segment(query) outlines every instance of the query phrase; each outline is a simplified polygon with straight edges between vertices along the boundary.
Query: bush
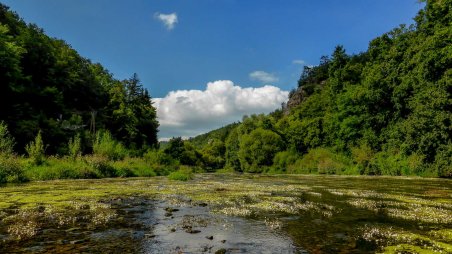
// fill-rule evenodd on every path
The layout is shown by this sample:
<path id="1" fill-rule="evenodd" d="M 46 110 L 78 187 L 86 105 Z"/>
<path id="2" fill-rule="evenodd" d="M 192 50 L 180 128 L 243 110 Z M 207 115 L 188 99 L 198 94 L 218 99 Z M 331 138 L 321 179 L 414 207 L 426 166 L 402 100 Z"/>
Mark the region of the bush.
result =
<path id="1" fill-rule="evenodd" d="M 171 172 L 175 171 L 178 169 L 179 165 L 179 161 L 175 159 L 170 155 L 160 150 L 150 150 L 144 155 L 144 159 L 148 165 L 152 168 L 155 173 L 160 176 L 167 175 Z"/>
<path id="2" fill-rule="evenodd" d="M 41 165 L 45 160 L 45 151 L 44 144 L 42 138 L 41 131 L 39 131 L 34 141 L 30 142 L 26 147 L 26 151 L 29 157 L 34 165 Z"/>
<path id="3" fill-rule="evenodd" d="M 446 145 L 442 145 L 438 150 L 437 154 L 436 154 L 434 163 L 434 167 L 439 177 L 443 177 L 452 178 L 452 143 L 450 143 Z"/>
<path id="4" fill-rule="evenodd" d="M 5 123 L 1 121 L 0 124 L 0 154 L 9 155 L 13 154 L 13 150 L 15 143 L 14 139 L 10 134 Z"/>
<path id="5" fill-rule="evenodd" d="M 14 156 L 0 155 L 0 183 L 13 182 L 22 182 L 27 181 L 27 179 L 24 173 L 24 171 L 20 162 L 18 158 Z"/>
<path id="6" fill-rule="evenodd" d="M 53 157 L 49 157 L 44 164 L 38 166 L 34 165 L 29 166 L 26 171 L 26 175 L 31 179 L 36 180 L 43 180 L 66 179 L 83 179 L 98 178 L 100 177 L 99 173 L 94 168 L 87 164 L 85 160 L 79 159 L 75 160 Z"/>
<path id="7" fill-rule="evenodd" d="M 295 163 L 299 157 L 294 151 L 285 151 L 281 152 L 278 152 L 275 156 L 273 160 L 273 164 L 272 168 L 273 168 L 272 172 L 287 172 L 287 169 L 289 165 L 291 165 L 295 164 Z"/>
<path id="8" fill-rule="evenodd" d="M 152 177 L 157 175 L 155 171 L 152 168 L 144 159 L 140 158 L 134 158 L 128 157 L 121 161 L 118 161 L 112 163 L 112 164 L 116 171 L 117 176 L 122 177 L 131 177 L 135 176 L 146 177 Z"/>
<path id="9" fill-rule="evenodd" d="M 74 160 L 81 155 L 81 140 L 80 135 L 76 135 L 76 136 L 70 139 L 68 143 L 69 154 L 70 158 L 71 158 Z"/>
<path id="10" fill-rule="evenodd" d="M 240 142 L 238 155 L 242 169 L 242 170 L 246 172 L 257 173 L 262 172 L 264 167 L 272 165 L 275 154 L 280 151 L 284 144 L 281 137 L 276 133 L 270 130 L 267 130 L 260 128 L 253 130 L 250 134 L 242 135 Z"/>
<path id="11" fill-rule="evenodd" d="M 305 155 L 296 161 L 295 164 L 288 167 L 288 173 L 308 173 L 331 174 L 341 174 L 349 168 L 351 164 L 348 158 L 343 155 L 335 153 L 328 149 L 324 148 L 316 148 L 311 150 Z"/>
<path id="12" fill-rule="evenodd" d="M 120 143 L 114 140 L 110 132 L 106 131 L 100 131 L 96 133 L 96 136 L 95 141 L 93 145 L 93 150 L 95 155 L 106 157 L 111 160 L 120 160 L 124 159 L 127 155 L 127 151 L 125 147 Z"/>
<path id="13" fill-rule="evenodd" d="M 167 176 L 170 180 L 187 181 L 193 179 L 193 174 L 192 169 L 186 166 L 181 166 L 179 170 L 171 173 Z"/>
<path id="14" fill-rule="evenodd" d="M 352 147 L 351 150 L 352 157 L 354 162 L 355 162 L 360 174 L 364 174 L 370 162 L 374 156 L 375 154 L 369 146 L 365 144 L 363 144 L 359 147 Z"/>
<path id="15" fill-rule="evenodd" d="M 375 154 L 364 173 L 370 175 L 392 175 L 394 176 L 419 174 L 422 168 L 423 164 L 422 162 L 424 157 L 416 154 L 410 156 L 406 156 L 401 153 L 397 151 L 382 151 Z"/>
<path id="16" fill-rule="evenodd" d="M 95 155 L 84 156 L 85 160 L 88 165 L 92 168 L 93 168 L 99 177 L 113 177 L 117 176 L 115 168 L 111 165 L 109 160 L 108 158 L 101 155 L 93 154 Z"/>

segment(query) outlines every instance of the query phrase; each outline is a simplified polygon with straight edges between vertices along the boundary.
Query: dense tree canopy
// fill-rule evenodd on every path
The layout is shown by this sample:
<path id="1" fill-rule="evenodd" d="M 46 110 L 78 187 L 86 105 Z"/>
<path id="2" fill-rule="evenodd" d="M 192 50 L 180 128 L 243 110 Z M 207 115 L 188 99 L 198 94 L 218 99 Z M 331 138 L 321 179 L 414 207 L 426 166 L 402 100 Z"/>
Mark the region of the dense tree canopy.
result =
<path id="1" fill-rule="evenodd" d="M 238 170 L 248 170 L 252 159 L 261 166 L 268 166 L 276 152 L 280 152 L 274 159 L 276 169 L 281 165 L 291 168 L 285 160 L 290 160 L 294 169 L 315 168 L 319 172 L 341 173 L 336 170 L 319 170 L 328 165 L 354 173 L 399 175 L 404 174 L 438 175 L 448 177 L 452 177 L 452 80 L 452 0 L 426 1 L 426 6 L 415 18 L 415 24 L 408 27 L 403 25 L 371 41 L 367 51 L 354 55 L 347 54 L 344 47 L 338 45 L 330 56 L 323 56 L 318 66 L 304 68 L 299 81 L 297 89 L 292 91 L 283 116 L 278 111 L 266 116 L 253 116 L 245 119 L 240 125 L 233 129 L 225 140 L 225 152 L 226 166 Z M 275 143 L 276 135 L 284 141 L 285 146 L 277 146 L 264 156 L 255 153 L 265 153 L 266 142 Z M 264 130 L 271 131 L 273 135 L 264 135 Z M 294 156 L 299 158 L 295 163 Z"/>
<path id="2" fill-rule="evenodd" d="M 133 75 L 130 79 L 122 81 L 114 79 L 112 75 L 99 64 L 94 64 L 89 60 L 82 57 L 64 41 L 48 37 L 42 29 L 32 24 L 27 24 L 5 6 L 0 3 L 0 121 L 4 120 L 16 141 L 16 151 L 23 152 L 26 144 L 32 140 L 41 129 L 43 140 L 48 144 L 46 152 L 50 154 L 58 153 L 62 154 L 67 153 L 67 141 L 78 133 L 84 139 L 84 147 L 91 147 L 89 136 L 99 129 L 107 129 L 120 141 L 130 148 L 140 149 L 157 145 L 157 130 L 156 111 L 152 104 L 149 92 L 141 85 L 137 75 Z"/>

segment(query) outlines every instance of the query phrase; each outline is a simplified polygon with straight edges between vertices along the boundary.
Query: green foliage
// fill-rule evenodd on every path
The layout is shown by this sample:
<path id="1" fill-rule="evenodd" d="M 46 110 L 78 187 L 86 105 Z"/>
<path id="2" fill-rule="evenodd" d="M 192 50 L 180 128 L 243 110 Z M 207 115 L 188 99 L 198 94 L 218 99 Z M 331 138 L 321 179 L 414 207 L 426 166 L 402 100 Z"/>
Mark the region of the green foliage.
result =
<path id="1" fill-rule="evenodd" d="M 225 165 L 225 150 L 226 152 L 225 144 L 221 140 L 215 139 L 211 139 L 208 143 L 202 150 L 201 152 L 202 156 L 202 160 L 206 169 L 211 171 L 214 170 L 223 168 Z"/>
<path id="2" fill-rule="evenodd" d="M 452 143 L 448 143 L 447 145 L 444 145 L 439 148 L 435 158 L 434 167 L 436 171 L 440 177 L 446 177 L 451 178 L 452 176 Z"/>
<path id="3" fill-rule="evenodd" d="M 198 166 L 202 165 L 202 156 L 200 152 L 192 145 L 188 142 L 184 142 L 183 148 L 183 152 L 179 158 L 180 163 L 183 165 L 194 166 Z"/>
<path id="4" fill-rule="evenodd" d="M 106 131 L 100 131 L 96 133 L 96 137 L 93 146 L 93 151 L 95 155 L 97 155 L 105 157 L 111 160 L 121 160 L 127 155 L 127 151 L 123 145 L 115 140 L 114 139 L 110 132 Z"/>
<path id="5" fill-rule="evenodd" d="M 34 165 L 41 165 L 45 160 L 45 150 L 44 143 L 42 139 L 41 131 L 39 131 L 34 141 L 30 142 L 26 147 L 26 151 L 29 157 Z"/>
<path id="6" fill-rule="evenodd" d="M 218 140 L 224 142 L 226 141 L 232 131 L 235 130 L 239 123 L 233 123 L 228 125 L 227 125 L 218 129 L 213 130 L 207 133 L 199 135 L 193 138 L 190 138 L 189 141 L 192 144 L 197 148 L 201 149 L 212 140 Z"/>
<path id="7" fill-rule="evenodd" d="M 99 178 L 103 176 L 93 167 L 87 163 L 84 159 L 80 159 L 74 160 L 54 157 L 50 157 L 46 159 L 46 164 L 36 165 L 30 165 L 25 169 L 25 173 L 28 178 L 32 180 L 44 180 L 67 179 L 76 179 Z"/>
<path id="8" fill-rule="evenodd" d="M 288 150 L 290 151 L 286 151 L 278 152 L 275 156 L 273 160 L 273 166 L 272 166 L 275 172 L 287 172 L 287 168 L 292 165 L 294 165 L 299 157 L 299 155 L 294 151 Z"/>
<path id="9" fill-rule="evenodd" d="M 77 157 L 81 156 L 82 149 L 81 144 L 81 140 L 80 135 L 77 135 L 75 136 L 69 140 L 68 145 L 69 153 L 70 159 L 71 157 L 74 161 Z"/>
<path id="10" fill-rule="evenodd" d="M 85 156 L 84 159 L 89 166 L 93 169 L 97 176 L 102 177 L 115 177 L 117 176 L 115 168 L 113 167 L 109 158 L 98 154 L 94 154 L 96 155 Z"/>
<path id="11" fill-rule="evenodd" d="M 116 139 L 131 149 L 142 151 L 157 144 L 157 128 L 156 111 L 148 91 L 141 85 L 136 75 L 130 79 L 122 81 L 116 80 L 111 73 L 99 64 L 95 64 L 80 55 L 64 41 L 47 36 L 42 29 L 33 24 L 27 24 L 15 13 L 9 10 L 7 6 L 0 4 L 0 121 L 5 121 L 17 143 L 16 152 L 25 153 L 24 146 L 34 138 L 36 129 L 40 129 L 50 147 L 45 151 L 49 154 L 67 154 L 67 141 L 77 133 L 83 133 L 89 131 L 93 133 L 100 129 L 108 129 Z M 81 146 L 90 152 L 91 146 Z M 73 121 L 75 115 L 78 121 Z"/>
<path id="12" fill-rule="evenodd" d="M 3 155 L 9 155 L 13 154 L 13 151 L 15 143 L 14 139 L 10 134 L 6 125 L 3 121 L 0 121 L 0 157 L 3 153 Z"/>
<path id="13" fill-rule="evenodd" d="M 169 155 L 173 158 L 179 160 L 182 156 L 182 155 L 185 150 L 184 142 L 181 137 L 175 137 L 171 139 L 170 139 L 168 143 L 166 148 L 165 148 L 164 152 Z"/>
<path id="14" fill-rule="evenodd" d="M 0 183 L 13 182 L 23 182 L 28 180 L 24 173 L 23 167 L 22 166 L 18 158 L 12 155 L 0 154 Z"/>
<path id="15" fill-rule="evenodd" d="M 243 171 L 248 172 L 262 172 L 264 167 L 271 166 L 273 162 L 273 158 L 277 152 L 281 151 L 283 144 L 282 138 L 277 134 L 272 131 L 259 128 L 252 131 L 248 134 L 243 135 L 240 141 L 240 149 L 238 155 L 241 165 Z"/>
<path id="16" fill-rule="evenodd" d="M 370 175 L 410 175 L 414 174 L 418 166 L 415 160 L 415 157 L 411 157 L 410 159 L 399 152 L 393 151 L 383 151 L 376 154 L 374 158 L 370 161 L 369 165 L 364 173 Z"/>
<path id="17" fill-rule="evenodd" d="M 233 129 L 227 138 L 225 142 L 225 159 L 226 163 L 225 167 L 229 169 L 231 169 L 235 171 L 241 171 L 240 161 L 239 159 L 238 152 L 240 147 L 239 134 L 237 129 Z"/>
<path id="18" fill-rule="evenodd" d="M 183 181 L 187 181 L 193 179 L 193 173 L 191 168 L 186 166 L 181 166 L 179 170 L 171 173 L 171 174 L 168 175 L 168 178 L 171 180 Z"/>
<path id="19" fill-rule="evenodd" d="M 75 179 L 87 179 L 94 178 L 117 177 L 152 177 L 157 175 L 157 173 L 151 165 L 142 158 L 135 158 L 127 157 L 119 161 L 112 161 L 105 157 L 97 155 L 87 155 L 89 156 L 77 157 L 74 161 L 72 158 L 66 157 L 61 158 L 52 156 L 47 158 L 45 164 L 37 165 L 27 165 L 24 170 L 24 175 L 33 180 Z M 159 172 L 162 174 L 168 174 L 166 173 Z"/>
<path id="20" fill-rule="evenodd" d="M 349 159 L 345 156 L 334 152 L 329 149 L 323 148 L 316 148 L 312 149 L 300 159 L 296 161 L 295 165 L 291 165 L 287 168 L 289 173 L 307 173 L 330 174 L 341 174 L 348 169 L 351 165 Z"/>
<path id="21" fill-rule="evenodd" d="M 143 88 L 136 73 L 131 78 L 116 84 L 110 89 L 109 93 L 111 97 L 108 108 L 112 110 L 112 119 L 108 124 L 113 131 L 114 136 L 125 143 L 129 147 L 135 149 L 139 149 L 156 146 L 157 142 L 157 133 L 158 123 L 156 119 L 156 110 L 152 105 L 151 98 L 147 90 Z"/>
<path id="22" fill-rule="evenodd" d="M 197 166 L 202 164 L 202 156 L 200 152 L 192 145 L 188 142 L 184 141 L 181 137 L 177 137 L 170 139 L 164 151 L 165 153 L 181 163 L 182 165 Z"/>
<path id="23" fill-rule="evenodd" d="M 131 177 L 135 176 L 144 177 L 153 177 L 157 175 L 152 166 L 143 159 L 141 158 L 134 158 L 128 157 L 123 160 L 120 161 L 116 161 L 112 163 L 113 168 L 115 168 L 116 172 L 115 176 L 124 177 Z"/>
<path id="24" fill-rule="evenodd" d="M 356 147 L 352 147 L 351 150 L 352 158 L 359 170 L 360 174 L 364 174 L 369 165 L 369 164 L 372 160 L 374 156 L 374 152 L 368 145 L 364 144 L 360 145 L 362 146 Z"/>

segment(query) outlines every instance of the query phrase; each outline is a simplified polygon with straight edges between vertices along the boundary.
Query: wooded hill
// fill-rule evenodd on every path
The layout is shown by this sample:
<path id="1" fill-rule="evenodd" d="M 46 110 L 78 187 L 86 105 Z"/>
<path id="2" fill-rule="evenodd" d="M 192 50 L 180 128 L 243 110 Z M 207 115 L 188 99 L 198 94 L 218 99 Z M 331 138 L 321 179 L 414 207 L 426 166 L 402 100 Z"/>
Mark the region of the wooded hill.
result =
<path id="1" fill-rule="evenodd" d="M 149 92 L 141 85 L 136 73 L 130 79 L 119 81 L 101 65 L 81 56 L 64 41 L 47 36 L 42 29 L 33 24 L 27 24 L 15 13 L 9 10 L 7 6 L 0 3 L 0 121 L 4 121 L 16 141 L 15 151 L 23 153 L 26 144 L 35 138 L 40 130 L 47 145 L 46 154 L 66 154 L 68 140 L 77 135 L 81 136 L 84 150 L 91 150 L 93 133 L 102 129 L 110 131 L 115 139 L 119 140 L 129 148 L 139 150 L 157 145 L 157 128 L 156 111 L 152 104 Z"/>
<path id="2" fill-rule="evenodd" d="M 425 6 L 414 19 L 415 24 L 410 26 L 402 25 L 371 41 L 367 51 L 354 55 L 348 55 L 343 46 L 337 46 L 331 56 L 323 56 L 318 66 L 304 68 L 296 89 L 291 92 L 289 101 L 285 107 L 268 115 L 256 115 L 245 117 L 241 124 L 233 126 L 226 137 L 217 137 L 216 131 L 203 135 L 204 146 L 224 145 L 224 153 L 217 156 L 224 158 L 225 166 L 236 171 L 257 172 L 283 172 L 349 174 L 421 175 L 451 177 L 452 173 L 452 21 L 452 0 L 426 1 Z M 192 140 L 199 146 L 200 137 Z"/>

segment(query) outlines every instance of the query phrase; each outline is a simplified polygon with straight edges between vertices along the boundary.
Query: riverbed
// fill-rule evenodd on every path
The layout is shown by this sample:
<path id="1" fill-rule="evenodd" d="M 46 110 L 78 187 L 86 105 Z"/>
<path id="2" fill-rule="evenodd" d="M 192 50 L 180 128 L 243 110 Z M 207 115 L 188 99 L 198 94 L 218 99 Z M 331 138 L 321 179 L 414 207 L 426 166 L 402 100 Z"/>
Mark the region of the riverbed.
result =
<path id="1" fill-rule="evenodd" d="M 0 186 L 0 253 L 234 253 L 357 253 L 396 252 L 413 253 L 423 252 L 452 253 L 452 185 L 451 180 L 397 177 L 385 177 L 293 175 L 200 174 L 188 182 L 172 181 L 164 177 L 85 180 L 62 180 Z"/>

